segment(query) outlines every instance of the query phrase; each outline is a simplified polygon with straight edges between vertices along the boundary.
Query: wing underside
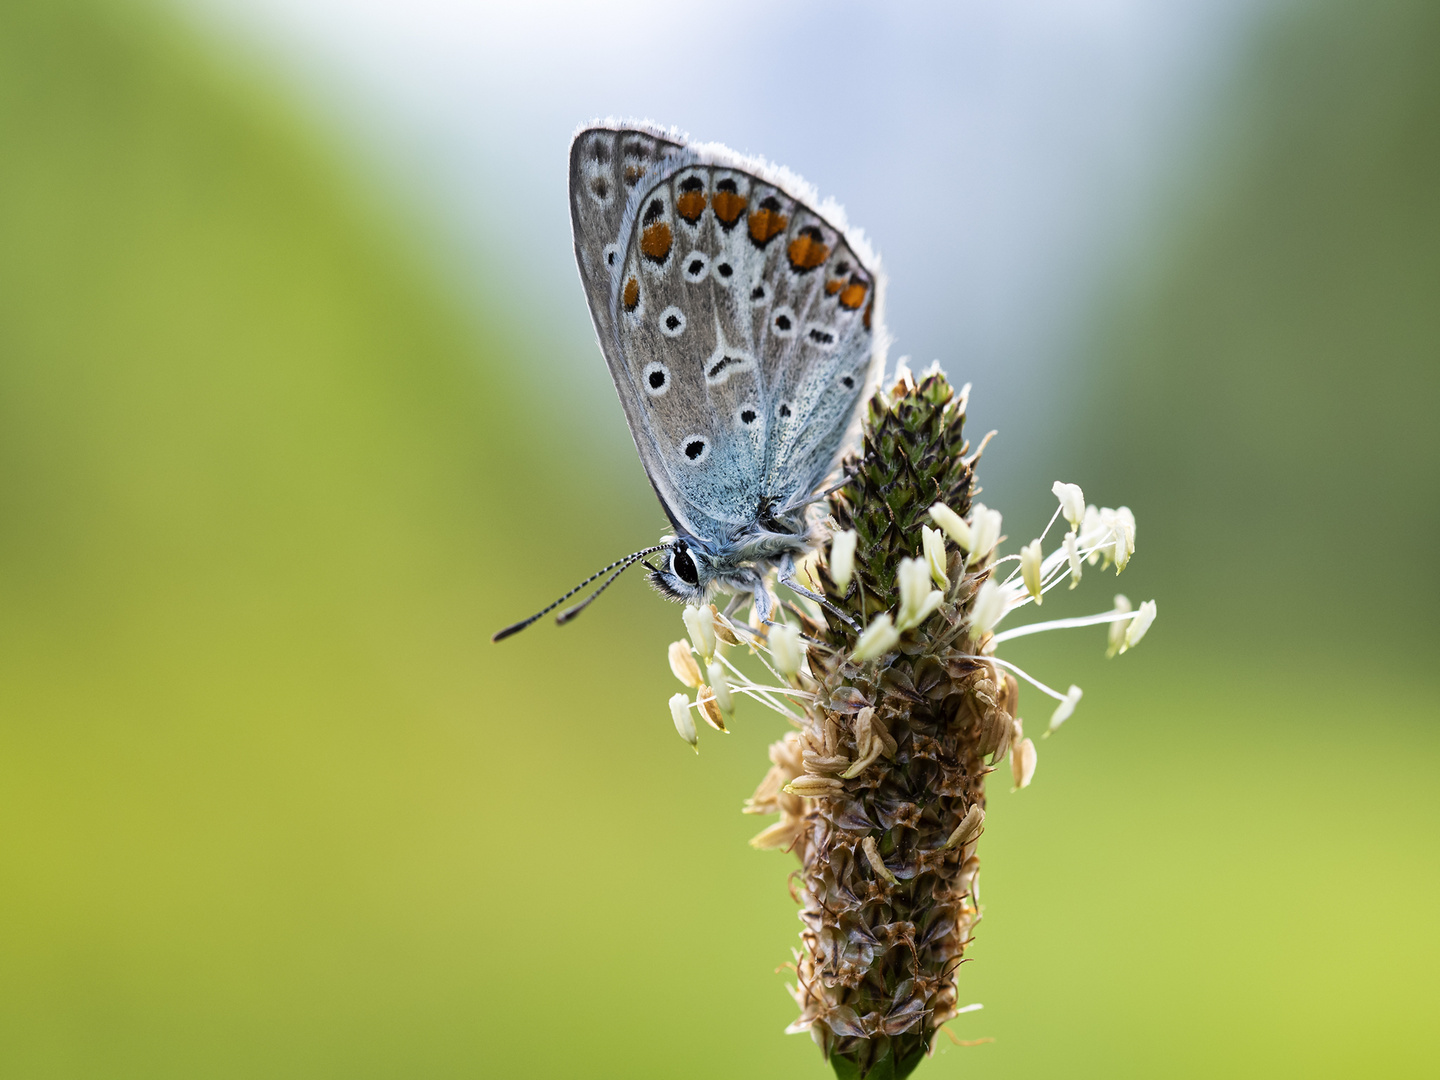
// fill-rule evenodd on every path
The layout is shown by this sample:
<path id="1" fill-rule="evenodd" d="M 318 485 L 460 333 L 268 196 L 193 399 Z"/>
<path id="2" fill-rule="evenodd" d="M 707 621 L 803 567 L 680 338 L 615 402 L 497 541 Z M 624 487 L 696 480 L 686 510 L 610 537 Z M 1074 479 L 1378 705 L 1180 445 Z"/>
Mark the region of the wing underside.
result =
<path id="1" fill-rule="evenodd" d="M 596 328 L 642 461 L 673 522 L 693 535 L 712 540 L 753 530 L 767 511 L 808 497 L 833 468 L 862 396 L 877 376 L 885 342 L 879 316 L 880 278 L 876 261 L 860 239 L 834 224 L 835 210 L 817 211 L 814 195 L 793 177 L 715 146 L 688 147 L 651 129 L 605 128 L 583 130 L 572 145 L 570 182 L 577 259 Z"/>

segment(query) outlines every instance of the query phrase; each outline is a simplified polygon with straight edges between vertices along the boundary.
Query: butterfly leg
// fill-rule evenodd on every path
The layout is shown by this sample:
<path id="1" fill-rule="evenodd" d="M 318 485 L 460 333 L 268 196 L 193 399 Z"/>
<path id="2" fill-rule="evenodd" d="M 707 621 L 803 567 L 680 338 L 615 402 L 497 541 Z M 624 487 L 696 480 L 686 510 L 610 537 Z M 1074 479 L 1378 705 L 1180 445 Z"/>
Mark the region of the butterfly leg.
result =
<path id="1" fill-rule="evenodd" d="M 795 592 L 812 600 L 841 619 L 856 633 L 860 633 L 860 627 L 845 613 L 828 600 L 825 596 L 815 593 L 801 585 L 796 578 L 796 570 L 792 557 L 786 553 L 779 566 L 778 579 L 781 584 Z"/>
<path id="2" fill-rule="evenodd" d="M 772 621 L 771 617 L 773 608 L 771 595 L 763 580 L 759 580 L 752 594 L 755 612 L 761 625 L 766 626 L 770 625 Z"/>

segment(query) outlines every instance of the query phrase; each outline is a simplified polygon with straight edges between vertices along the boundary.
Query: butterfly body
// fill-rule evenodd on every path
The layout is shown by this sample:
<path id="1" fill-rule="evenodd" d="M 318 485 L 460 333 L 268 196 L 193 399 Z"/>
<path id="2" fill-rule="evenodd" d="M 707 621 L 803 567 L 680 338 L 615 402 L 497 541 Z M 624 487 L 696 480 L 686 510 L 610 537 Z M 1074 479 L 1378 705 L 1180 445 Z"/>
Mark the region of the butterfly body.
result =
<path id="1" fill-rule="evenodd" d="M 644 124 L 606 123 L 579 130 L 571 146 L 569 188 L 576 257 L 595 328 L 643 465 L 674 530 L 663 565 L 652 569 L 653 584 L 672 598 L 699 601 L 718 591 L 751 593 L 768 613 L 764 578 L 810 549 L 815 540 L 809 507 L 853 435 L 858 403 L 878 377 L 886 342 L 880 314 L 879 263 L 859 235 L 847 230 L 839 207 L 823 205 L 800 178 L 714 144 L 687 144 L 683 137 Z"/>

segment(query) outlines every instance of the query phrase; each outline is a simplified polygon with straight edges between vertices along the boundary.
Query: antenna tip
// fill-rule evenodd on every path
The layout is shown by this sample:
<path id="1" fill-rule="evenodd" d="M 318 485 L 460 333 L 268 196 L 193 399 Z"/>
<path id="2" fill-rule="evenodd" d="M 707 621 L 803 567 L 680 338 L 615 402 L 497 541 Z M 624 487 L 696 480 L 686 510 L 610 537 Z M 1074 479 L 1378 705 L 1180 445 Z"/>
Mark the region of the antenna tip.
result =
<path id="1" fill-rule="evenodd" d="M 492 637 L 492 643 L 497 643 L 517 633 L 527 627 L 532 620 L 526 620 L 507 627 L 495 633 Z"/>

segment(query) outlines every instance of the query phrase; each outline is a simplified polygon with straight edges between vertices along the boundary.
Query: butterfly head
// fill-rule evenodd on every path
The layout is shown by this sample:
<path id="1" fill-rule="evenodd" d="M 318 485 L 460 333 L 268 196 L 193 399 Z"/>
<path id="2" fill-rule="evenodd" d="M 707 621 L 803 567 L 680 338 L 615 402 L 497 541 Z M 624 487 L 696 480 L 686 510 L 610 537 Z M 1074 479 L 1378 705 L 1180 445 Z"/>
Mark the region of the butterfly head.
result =
<path id="1" fill-rule="evenodd" d="M 681 536 L 666 543 L 660 562 L 651 565 L 650 582 L 663 595 L 677 601 L 698 602 L 705 599 L 714 576 L 708 557 L 696 546 Z"/>

